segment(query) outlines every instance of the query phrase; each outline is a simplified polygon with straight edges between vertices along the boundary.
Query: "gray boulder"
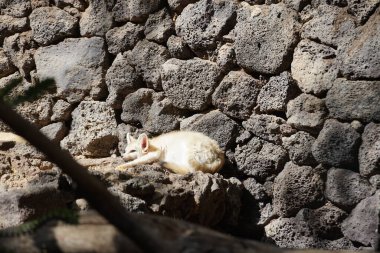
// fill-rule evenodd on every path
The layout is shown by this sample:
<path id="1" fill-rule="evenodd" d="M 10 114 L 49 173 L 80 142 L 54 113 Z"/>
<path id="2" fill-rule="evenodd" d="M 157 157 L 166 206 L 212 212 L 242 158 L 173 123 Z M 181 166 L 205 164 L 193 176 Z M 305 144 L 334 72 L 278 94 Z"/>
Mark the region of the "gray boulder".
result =
<path id="1" fill-rule="evenodd" d="M 379 217 L 380 209 L 380 191 L 378 191 L 372 196 L 368 197 L 364 199 L 353 209 L 351 213 L 347 219 L 343 221 L 342 226 L 342 231 L 345 236 L 351 240 L 357 242 L 361 243 L 366 246 L 371 246 L 374 250 L 378 242 L 378 232 L 376 232 L 380 223 Z"/>
<path id="2" fill-rule="evenodd" d="M 163 46 L 157 44 L 148 40 L 144 40 L 137 43 L 137 44 L 132 51 L 127 52 L 127 59 L 130 65 L 134 66 L 138 74 L 142 76 L 143 81 L 145 81 L 149 88 L 152 88 L 156 90 L 162 90 L 161 82 L 161 78 L 160 71 L 162 66 L 170 57 L 168 50 Z"/>
<path id="3" fill-rule="evenodd" d="M 380 81 L 350 81 L 343 79 L 337 79 L 327 94 L 326 101 L 327 108 L 329 108 L 330 116 L 339 119 L 347 121 L 356 120 L 360 120 L 365 122 L 376 121 L 380 121 Z"/>
<path id="4" fill-rule="evenodd" d="M 329 89 L 330 89 L 334 81 L 338 75 L 338 69 L 335 57 L 336 53 L 334 49 L 324 45 L 315 43 L 315 42 L 308 40 L 302 40 L 297 46 L 294 53 L 291 66 L 292 74 L 298 85 L 303 92 L 318 95 L 325 93 Z"/>
<path id="5" fill-rule="evenodd" d="M 376 174 L 378 175 L 373 175 L 369 180 L 369 181 L 376 189 L 380 189 L 380 174 Z"/>
<path id="6" fill-rule="evenodd" d="M 183 39 L 182 37 L 178 37 L 178 36 L 173 35 L 169 37 L 167 41 L 167 46 L 171 56 L 174 58 L 183 59 L 188 59 L 192 57 L 192 53 L 190 49 Z"/>
<path id="7" fill-rule="evenodd" d="M 264 185 L 263 185 L 258 182 L 253 178 L 249 178 L 245 180 L 244 179 L 243 184 L 244 188 L 247 190 L 250 195 L 251 196 L 257 201 L 264 201 L 268 200 L 269 197 L 267 193 L 266 192 Z"/>
<path id="8" fill-rule="evenodd" d="M 112 12 L 108 8 L 107 0 L 90 0 L 89 3 L 88 8 L 82 13 L 81 18 L 79 23 L 80 31 L 81 36 L 85 37 L 94 36 L 104 36 L 108 30 L 110 30 L 113 24 L 113 19 Z"/>
<path id="9" fill-rule="evenodd" d="M 244 2 L 238 12 L 237 24 L 234 29 L 236 36 L 235 47 L 237 63 L 242 67 L 250 71 L 268 74 L 277 74 L 287 69 L 290 65 L 290 56 L 297 40 L 297 34 L 300 26 L 297 20 L 297 13 L 293 10 L 286 8 L 285 4 L 263 5 L 257 5 L 251 6 Z"/>
<path id="10" fill-rule="evenodd" d="M 2 44 L 5 37 L 12 35 L 16 33 L 23 32 L 27 30 L 28 28 L 28 21 L 26 17 L 24 18 L 16 18 L 11 16 L 5 15 L 0 15 L 0 44 Z"/>
<path id="11" fill-rule="evenodd" d="M 167 1 L 170 8 L 172 10 L 178 13 L 180 13 L 188 4 L 196 2 L 196 0 L 169 0 Z"/>
<path id="12" fill-rule="evenodd" d="M 260 89 L 260 81 L 255 79 L 251 76 L 242 71 L 231 71 L 224 78 L 216 89 L 212 96 L 212 102 L 214 106 L 215 106 L 227 115 L 241 120 L 247 119 L 252 113 L 253 109 L 256 104 L 256 100 Z"/>
<path id="13" fill-rule="evenodd" d="M 294 163 L 298 165 L 308 165 L 312 166 L 317 164 L 312 154 L 312 146 L 315 141 L 315 138 L 306 132 L 300 131 L 288 137 L 282 137 L 282 144 L 288 150 L 290 160 Z"/>
<path id="14" fill-rule="evenodd" d="M 366 126 L 364 131 L 362 135 L 362 143 L 359 150 L 359 164 L 360 174 L 365 177 L 371 176 L 375 174 L 380 174 L 380 124 L 371 123 Z"/>
<path id="15" fill-rule="evenodd" d="M 166 95 L 173 103 L 177 108 L 186 109 L 197 111 L 204 110 L 211 102 L 211 96 L 218 83 L 220 76 L 220 72 L 216 64 L 210 61 L 196 58 L 188 60 L 171 59 L 165 62 L 162 66 L 161 74 L 162 78 L 162 86 Z"/>
<path id="16" fill-rule="evenodd" d="M 108 107 L 106 102 L 90 101 L 82 101 L 72 113 L 72 120 L 70 132 L 61 142 L 62 148 L 69 150 L 72 155 L 82 155 L 90 157 L 101 157 L 108 156 L 113 152 L 114 152 L 118 141 L 116 129 L 117 125 L 114 111 L 109 107 Z"/>
<path id="17" fill-rule="evenodd" d="M 281 144 L 281 139 L 283 135 L 287 135 L 289 130 L 292 130 L 290 126 L 286 124 L 286 121 L 282 118 L 271 115 L 261 114 L 262 115 L 256 114 L 252 114 L 250 118 L 242 123 L 244 128 L 252 133 L 256 136 L 267 141 L 277 144 Z"/>
<path id="18" fill-rule="evenodd" d="M 130 21 L 134 22 L 139 23 L 143 22 L 147 18 L 149 14 L 159 9 L 161 5 L 162 0 L 148 0 L 150 1 L 142 0 L 131 0 L 127 1 L 123 0 L 116 0 L 113 9 L 112 8 L 114 18 L 116 22 L 121 22 Z"/>
<path id="19" fill-rule="evenodd" d="M 55 142 L 59 142 L 65 137 L 68 132 L 68 128 L 66 127 L 64 123 L 60 122 L 56 122 L 48 125 L 41 128 L 40 131 L 44 134 L 51 140 Z"/>
<path id="20" fill-rule="evenodd" d="M 285 248 L 293 248 L 300 249 L 311 248 L 315 248 L 318 242 L 318 239 L 316 239 L 312 229 L 308 223 L 304 221 L 301 221 L 295 218 L 277 218 L 279 219 L 272 220 L 269 224 L 265 226 L 265 235 L 269 238 L 273 240 L 278 247 Z"/>
<path id="21" fill-rule="evenodd" d="M 17 71 L 7 76 L 0 79 L 0 89 L 3 89 L 8 85 L 13 82 L 15 82 L 19 81 L 20 83 L 13 88 L 6 97 L 6 98 L 10 99 L 15 99 L 17 96 L 24 95 L 26 90 L 30 88 L 33 85 L 21 76 L 20 72 Z"/>
<path id="22" fill-rule="evenodd" d="M 13 65 L 8 57 L 5 53 L 3 49 L 0 49 L 0 78 L 6 77 L 7 76 L 15 72 L 16 70 L 16 69 Z"/>
<path id="23" fill-rule="evenodd" d="M 279 76 L 271 77 L 267 83 L 262 86 L 258 95 L 257 100 L 258 109 L 262 112 L 268 113 L 277 112 L 282 112 L 286 111 L 286 106 L 289 100 L 293 99 L 299 92 L 295 82 L 292 78 L 291 74 L 288 72 L 282 72 Z"/>
<path id="24" fill-rule="evenodd" d="M 78 10 L 79 11 L 84 11 L 88 2 L 89 1 L 83 0 L 53 0 L 54 4 L 58 7 L 64 9 L 62 8 L 68 7 L 66 6 L 72 7 Z M 36 1 L 34 0 L 31 2 Z"/>
<path id="25" fill-rule="evenodd" d="M 213 110 L 203 115 L 195 115 L 195 117 L 185 124 L 184 125 L 184 121 L 190 118 L 186 119 L 181 122 L 181 130 L 190 130 L 199 132 L 203 133 L 208 136 L 217 141 L 220 146 L 224 151 L 231 147 L 234 143 L 240 129 L 240 126 L 233 120 L 228 117 L 224 114 L 217 110 Z"/>
<path id="26" fill-rule="evenodd" d="M 324 183 L 322 177 L 312 167 L 306 166 L 298 166 L 290 162 L 288 162 L 283 169 L 274 180 L 273 191 L 273 207 L 275 212 L 282 217 L 288 217 L 297 213 L 301 208 L 308 207 L 321 203 L 324 198 L 323 192 L 324 188 Z"/>
<path id="27" fill-rule="evenodd" d="M 233 24 L 236 17 L 236 13 L 237 5 L 235 1 L 219 0 L 202 0 L 192 4 L 188 4 L 175 21 L 175 29 L 178 36 L 182 37 L 193 51 L 199 55 L 201 55 L 206 51 L 213 51 L 217 45 L 217 41 L 220 41 L 223 35 L 232 28 L 231 25 Z"/>
<path id="28" fill-rule="evenodd" d="M 341 123 L 334 119 L 330 119 L 325 122 L 323 129 L 320 132 L 317 138 L 312 147 L 312 151 L 313 155 L 318 162 L 324 164 L 331 166 L 340 166 L 355 167 L 355 163 L 357 162 L 357 155 L 359 146 L 360 138 L 360 134 L 355 131 L 348 123 Z"/>
<path id="29" fill-rule="evenodd" d="M 34 9 L 29 17 L 30 21 L 30 25 L 33 33 L 33 39 L 41 45 L 48 45 L 59 41 L 67 37 L 75 36 L 77 32 L 78 23 L 77 19 L 65 11 L 53 6 L 54 7 L 42 7 Z M 52 22 L 53 19 L 56 22 Z"/>
<path id="30" fill-rule="evenodd" d="M 106 36 L 106 40 L 109 52 L 115 55 L 122 52 L 132 49 L 143 36 L 144 27 L 138 24 L 130 23 L 132 22 L 128 22 L 124 25 L 119 27 L 115 27 L 107 31 Z"/>
<path id="31" fill-rule="evenodd" d="M 291 8 L 299 12 L 308 4 L 309 4 L 308 0 L 285 0 L 283 1 L 285 5 L 289 8 Z"/>
<path id="32" fill-rule="evenodd" d="M 106 64 L 106 54 L 104 48 L 104 42 L 102 38 L 96 37 L 89 38 L 67 39 L 59 44 L 46 47 L 42 47 L 37 50 L 35 54 L 35 58 L 38 78 L 42 80 L 46 78 L 54 78 L 56 82 L 58 95 L 70 103 L 78 102 L 84 98 L 89 97 L 95 99 L 102 95 L 104 91 L 103 68 Z"/>
<path id="33" fill-rule="evenodd" d="M 138 75 L 133 67 L 128 64 L 128 61 L 125 56 L 119 53 L 116 57 L 111 66 L 107 71 L 105 80 L 107 85 L 109 94 L 106 101 L 115 109 L 120 109 L 125 96 L 134 91 L 142 86 L 142 80 Z"/>
<path id="34" fill-rule="evenodd" d="M 28 32 L 18 33 L 13 35 L 5 38 L 3 46 L 4 51 L 11 61 L 13 65 L 17 67 L 23 77 L 30 78 L 30 73 L 35 67 L 35 63 L 33 58 L 37 45 L 33 40 L 31 31 L 26 31 Z"/>
<path id="35" fill-rule="evenodd" d="M 32 101 L 28 101 L 24 102 L 16 107 L 16 111 L 22 116 L 34 124 L 39 127 L 42 127 L 49 124 L 51 121 L 50 119 L 52 115 L 52 110 L 54 103 L 54 102 L 51 95 L 46 95 Z"/>
<path id="36" fill-rule="evenodd" d="M 170 36 L 174 33 L 174 24 L 170 15 L 169 11 L 165 8 L 154 13 L 150 14 L 145 24 L 145 28 L 144 33 L 147 40 L 156 42 L 161 44 L 166 42 Z"/>
<path id="37" fill-rule="evenodd" d="M 66 121 L 70 118 L 72 109 L 71 104 L 63 100 L 58 100 L 54 105 L 52 109 L 51 121 Z"/>
<path id="38" fill-rule="evenodd" d="M 327 115 L 327 112 L 324 101 L 314 96 L 307 94 L 303 93 L 289 102 L 288 101 L 286 115 L 288 119 L 287 123 L 300 130 L 303 130 L 309 132 L 318 132 L 321 128 Z"/>
<path id="39" fill-rule="evenodd" d="M 274 220 L 265 227 L 266 236 L 273 240 L 277 246 L 282 248 L 305 249 L 315 248 L 317 249 L 340 250 L 345 249 L 349 250 L 353 250 L 358 249 L 354 247 L 351 241 L 344 237 L 336 240 L 325 240 L 318 237 L 308 223 L 300 220 L 296 218 L 281 218 Z"/>
<path id="40" fill-rule="evenodd" d="M 355 30 L 356 26 L 354 18 L 347 14 L 346 9 L 337 7 L 337 6 L 325 4 L 320 4 L 317 8 L 314 14 L 311 19 L 304 24 L 302 33 L 301 37 L 310 39 L 314 41 L 319 41 L 326 45 L 331 45 L 335 47 L 339 47 L 343 46 L 348 42 L 351 37 L 355 35 L 356 31 Z"/>
<path id="41" fill-rule="evenodd" d="M 233 69 L 236 65 L 236 59 L 235 54 L 234 47 L 232 43 L 226 43 L 219 48 L 218 53 L 216 60 L 217 65 L 221 68 L 223 72 L 227 72 Z"/>
<path id="42" fill-rule="evenodd" d="M 375 188 L 365 179 L 360 176 L 360 174 L 354 172 L 349 170 L 336 168 L 332 168 L 327 172 L 327 176 L 325 194 L 326 198 L 339 207 L 346 209 L 352 208 L 362 200 L 370 196 L 375 192 Z"/>
<path id="43" fill-rule="evenodd" d="M 380 10 L 377 11 L 368 21 L 365 25 L 357 28 L 356 35 L 350 40 L 347 43 L 344 47 L 339 48 L 338 60 L 341 73 L 346 77 L 353 79 L 378 79 L 380 76 L 380 55 L 377 50 L 380 46 Z"/>
<path id="44" fill-rule="evenodd" d="M 159 133 L 168 132 L 179 128 L 179 119 L 183 116 L 183 111 L 173 106 L 170 100 L 164 96 L 163 92 L 155 92 L 153 89 L 142 88 L 126 96 L 122 106 L 123 111 L 121 115 L 122 120 L 127 123 L 140 123 L 146 131 L 157 134 Z"/>
<path id="45" fill-rule="evenodd" d="M 297 214 L 296 218 L 303 221 L 307 222 L 311 227 L 315 233 L 317 235 L 321 238 L 332 240 L 337 239 L 342 237 L 343 235 L 341 231 L 341 223 L 348 215 L 346 212 L 330 203 L 331 202 L 327 202 L 324 206 L 316 209 L 311 209 L 305 208 L 300 210 Z"/>
<path id="46" fill-rule="evenodd" d="M 12 169 L 9 173 L 0 178 L 0 185 L 6 189 L 15 188 L 22 188 L 27 187 L 27 183 L 33 179 L 38 178 L 39 173 L 43 171 L 49 171 L 54 168 L 54 164 L 48 161 L 48 159 L 39 151 L 33 146 L 27 143 L 16 143 L 11 149 L 7 150 L 6 155 Z"/>
<path id="47" fill-rule="evenodd" d="M 29 0 L 10 0 L 6 1 L 1 1 L 0 4 L 0 14 L 3 15 L 7 15 L 19 18 L 28 16 L 30 14 L 31 10 L 31 1 Z"/>
<path id="48" fill-rule="evenodd" d="M 255 137 L 254 137 L 246 144 L 238 145 L 235 150 L 234 156 L 236 161 L 238 171 L 247 176 L 251 176 L 259 180 L 263 180 L 269 176 L 278 173 L 283 167 L 287 160 L 287 153 L 285 149 L 278 145 L 273 144 Z"/>

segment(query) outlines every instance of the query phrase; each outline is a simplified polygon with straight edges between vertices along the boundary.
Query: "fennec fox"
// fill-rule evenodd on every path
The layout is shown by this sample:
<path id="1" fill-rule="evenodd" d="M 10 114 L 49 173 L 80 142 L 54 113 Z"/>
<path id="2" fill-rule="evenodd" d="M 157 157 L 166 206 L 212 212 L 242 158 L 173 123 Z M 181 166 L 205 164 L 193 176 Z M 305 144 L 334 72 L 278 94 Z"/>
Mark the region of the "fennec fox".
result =
<path id="1" fill-rule="evenodd" d="M 8 142 L 12 141 L 18 143 L 26 143 L 26 140 L 24 139 L 20 136 L 10 132 L 0 132 L 0 142 Z"/>
<path id="2" fill-rule="evenodd" d="M 176 131 L 167 133 L 151 139 L 148 138 L 146 134 L 141 134 L 136 141 L 128 132 L 127 137 L 127 146 L 123 155 L 123 160 L 130 161 L 117 167 L 121 171 L 136 165 L 158 162 L 171 171 L 180 174 L 185 174 L 190 172 L 201 171 L 209 173 L 215 173 L 224 165 L 224 152 L 221 150 L 216 141 L 198 132 L 186 131 Z"/>

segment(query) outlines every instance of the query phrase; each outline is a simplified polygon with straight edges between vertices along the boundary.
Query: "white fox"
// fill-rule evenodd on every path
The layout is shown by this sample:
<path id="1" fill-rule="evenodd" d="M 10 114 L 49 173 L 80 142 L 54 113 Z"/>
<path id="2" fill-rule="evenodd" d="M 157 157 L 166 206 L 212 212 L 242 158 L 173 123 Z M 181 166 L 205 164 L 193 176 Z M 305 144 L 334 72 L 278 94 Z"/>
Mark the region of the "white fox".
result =
<path id="1" fill-rule="evenodd" d="M 145 134 L 141 134 L 136 141 L 128 132 L 127 137 L 127 146 L 123 155 L 123 160 L 130 161 L 117 167 L 118 170 L 123 170 L 137 165 L 158 162 L 171 171 L 180 174 L 184 174 L 197 171 L 201 171 L 209 173 L 214 173 L 221 169 L 224 163 L 224 153 L 220 148 L 217 142 L 201 133 L 189 131 L 176 131 L 167 133 L 151 139 Z"/>
<path id="2" fill-rule="evenodd" d="M 1 132 L 0 130 L 0 142 L 9 142 L 22 143 L 26 143 L 26 140 L 20 136 L 10 132 Z"/>

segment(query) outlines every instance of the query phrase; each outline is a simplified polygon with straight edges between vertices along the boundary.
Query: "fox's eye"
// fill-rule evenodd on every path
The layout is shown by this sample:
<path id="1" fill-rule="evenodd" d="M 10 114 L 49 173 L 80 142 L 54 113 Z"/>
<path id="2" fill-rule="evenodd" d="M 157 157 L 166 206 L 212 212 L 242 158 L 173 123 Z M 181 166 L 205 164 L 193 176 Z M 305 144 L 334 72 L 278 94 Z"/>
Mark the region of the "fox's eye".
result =
<path id="1" fill-rule="evenodd" d="M 136 150 L 135 149 L 131 149 L 130 152 L 136 152 Z"/>

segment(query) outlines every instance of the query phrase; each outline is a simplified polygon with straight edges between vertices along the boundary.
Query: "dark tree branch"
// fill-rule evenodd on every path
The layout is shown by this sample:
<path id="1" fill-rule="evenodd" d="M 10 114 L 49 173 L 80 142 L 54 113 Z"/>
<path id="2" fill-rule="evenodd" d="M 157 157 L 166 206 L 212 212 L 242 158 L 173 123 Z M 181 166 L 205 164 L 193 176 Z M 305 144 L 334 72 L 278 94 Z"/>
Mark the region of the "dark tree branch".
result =
<path id="1" fill-rule="evenodd" d="M 48 159 L 59 167 L 77 183 L 78 189 L 94 208 L 108 220 L 112 224 L 116 227 L 126 236 L 130 239 L 145 252 L 171 252 L 171 248 L 164 245 L 159 241 L 157 237 L 153 237 L 149 230 L 142 228 L 137 221 L 135 221 L 119 202 L 117 198 L 108 192 L 106 188 L 95 178 L 89 174 L 87 170 L 73 159 L 69 152 L 61 149 L 59 145 L 51 141 L 44 135 L 40 132 L 38 128 L 26 120 L 8 106 L 4 102 L 0 100 L 0 119 L 14 130 L 17 134 L 21 136 L 47 156 Z"/>

